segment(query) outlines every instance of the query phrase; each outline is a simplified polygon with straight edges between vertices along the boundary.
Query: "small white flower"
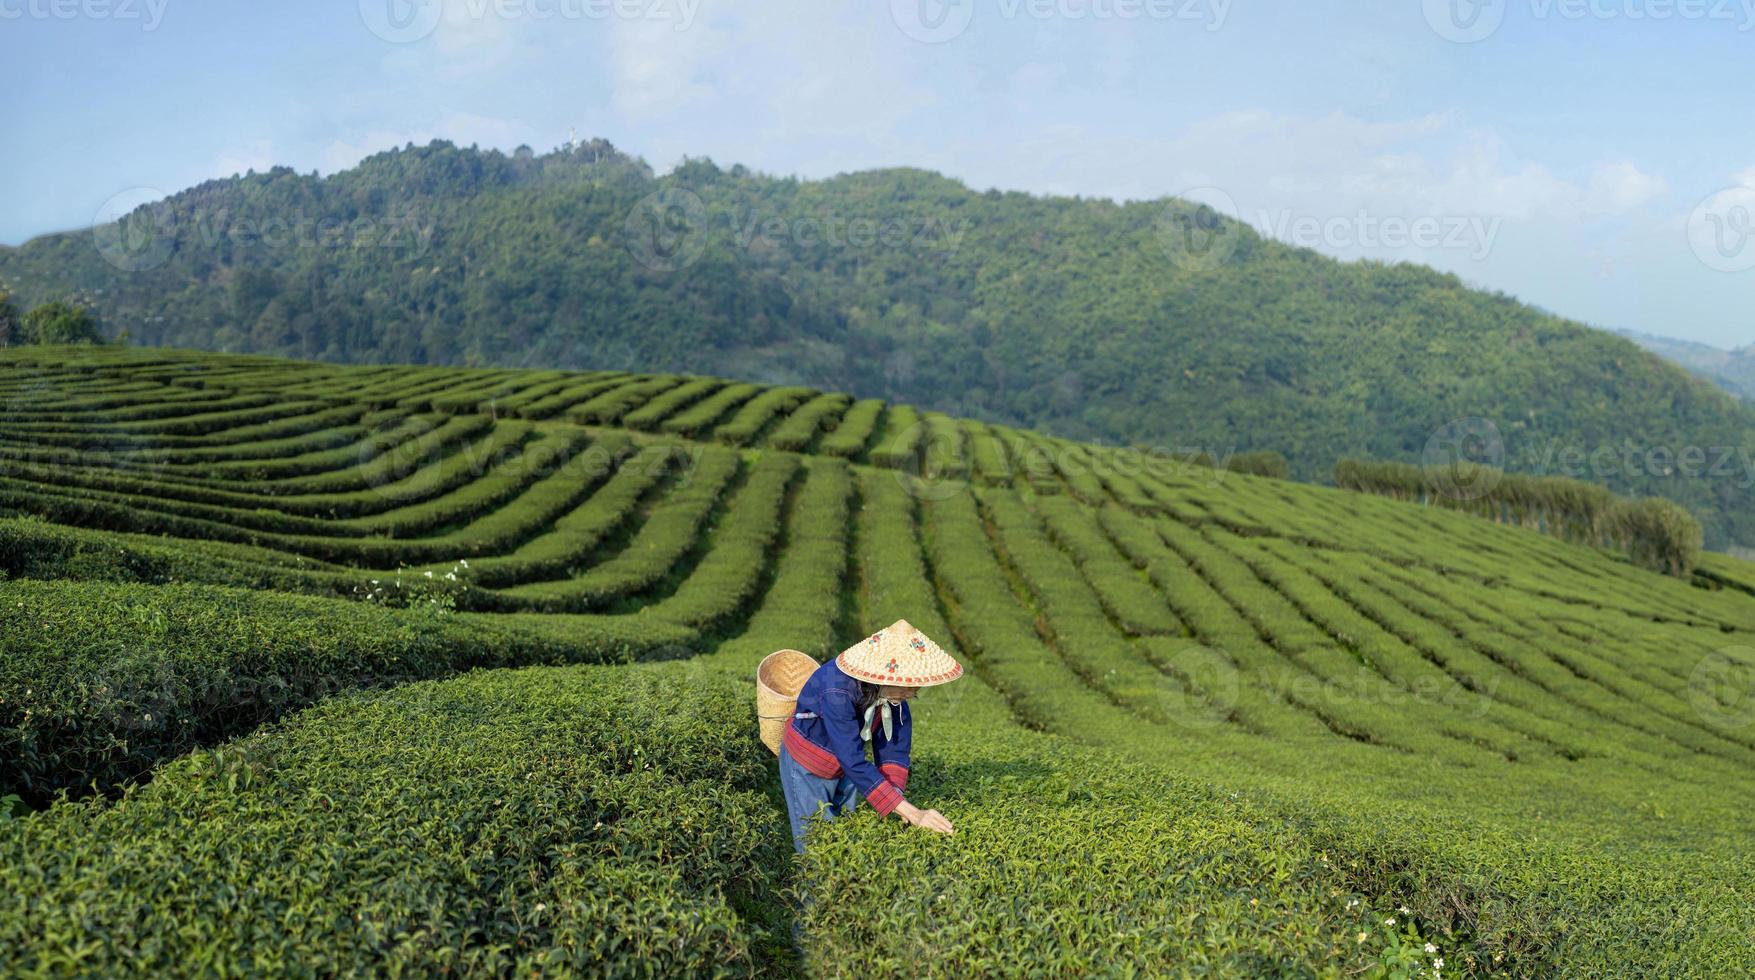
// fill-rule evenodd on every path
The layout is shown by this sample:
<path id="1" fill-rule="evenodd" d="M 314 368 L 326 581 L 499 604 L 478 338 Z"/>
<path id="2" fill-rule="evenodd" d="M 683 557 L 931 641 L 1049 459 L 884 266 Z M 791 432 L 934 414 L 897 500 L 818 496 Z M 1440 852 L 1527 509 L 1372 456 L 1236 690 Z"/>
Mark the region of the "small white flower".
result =
<path id="1" fill-rule="evenodd" d="M 458 576 L 453 572 L 448 572 L 445 578 L 450 581 L 456 581 Z"/>
<path id="2" fill-rule="evenodd" d="M 1397 911 L 1404 915 L 1411 915 L 1411 910 L 1407 906 L 1403 905 L 1398 907 Z"/>
<path id="3" fill-rule="evenodd" d="M 1384 924 L 1388 926 L 1394 926 L 1397 920 L 1393 916 L 1384 920 Z"/>
<path id="4" fill-rule="evenodd" d="M 541 912 L 546 910 L 547 905 L 543 903 L 539 903 L 535 905 L 534 910 L 537 912 Z"/>
<path id="5" fill-rule="evenodd" d="M 1443 958 L 1439 957 L 1434 960 L 1434 969 L 1437 970 L 1442 969 L 1444 962 Z"/>
<path id="6" fill-rule="evenodd" d="M 152 715 L 149 713 L 143 715 L 143 721 L 149 722 L 152 721 Z"/>
<path id="7" fill-rule="evenodd" d="M 1437 948 L 1432 942 L 1427 942 L 1424 946 L 1425 951 L 1430 954 L 1437 952 Z"/>
<path id="8" fill-rule="evenodd" d="M 465 570 L 469 567 L 468 563 L 466 559 L 460 559 L 460 563 Z"/>
<path id="9" fill-rule="evenodd" d="M 435 576 L 431 570 L 427 570 L 424 574 L 425 578 L 431 579 Z"/>

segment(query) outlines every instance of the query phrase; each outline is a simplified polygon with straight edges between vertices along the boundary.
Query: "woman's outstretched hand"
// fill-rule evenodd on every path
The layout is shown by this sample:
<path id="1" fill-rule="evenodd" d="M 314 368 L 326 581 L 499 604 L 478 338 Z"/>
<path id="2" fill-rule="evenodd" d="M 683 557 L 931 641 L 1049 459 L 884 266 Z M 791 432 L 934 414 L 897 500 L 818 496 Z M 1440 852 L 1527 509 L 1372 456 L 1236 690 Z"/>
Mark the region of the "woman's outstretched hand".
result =
<path id="1" fill-rule="evenodd" d="M 922 810 L 904 800 L 897 807 L 895 811 L 903 820 L 912 825 L 948 835 L 954 832 L 952 825 L 945 817 L 936 810 Z"/>

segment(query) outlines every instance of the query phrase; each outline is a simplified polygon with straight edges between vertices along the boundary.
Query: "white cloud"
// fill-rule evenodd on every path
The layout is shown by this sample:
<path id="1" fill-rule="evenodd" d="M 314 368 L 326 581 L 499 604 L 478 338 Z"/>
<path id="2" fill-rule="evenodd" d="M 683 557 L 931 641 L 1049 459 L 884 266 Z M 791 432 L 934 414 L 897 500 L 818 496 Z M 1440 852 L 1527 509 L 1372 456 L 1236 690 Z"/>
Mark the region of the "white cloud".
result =
<path id="1" fill-rule="evenodd" d="M 1601 166 L 1591 175 L 1585 201 L 1586 209 L 1595 213 L 1618 214 L 1634 210 L 1668 193 L 1668 183 L 1661 177 L 1647 174 L 1631 163 L 1623 162 Z"/>
<path id="2" fill-rule="evenodd" d="M 698 17 L 687 30 L 678 30 L 674 20 L 636 18 L 609 22 L 609 61 L 612 108 L 631 126 L 645 127 L 653 115 L 667 119 L 684 114 L 710 128 L 734 120 L 737 130 L 718 133 L 717 146 L 704 146 L 698 131 L 688 152 L 713 154 L 761 166 L 791 155 L 772 152 L 775 147 L 795 148 L 814 165 L 828 157 L 849 167 L 879 165 L 870 148 L 891 144 L 897 127 L 912 113 L 945 97 L 932 89 L 915 59 L 928 55 L 919 44 L 873 44 L 870 39 L 897 37 L 887 3 L 844 8 L 818 2 L 775 1 L 715 10 L 715 17 Z"/>
<path id="3" fill-rule="evenodd" d="M 722 93 L 712 79 L 716 68 L 729 51 L 734 57 L 743 46 L 722 27 L 699 24 L 689 31 L 676 31 L 671 24 L 657 20 L 627 20 L 614 22 L 609 33 L 609 58 L 612 75 L 612 105 L 622 115 L 668 114 L 699 104 L 712 102 Z"/>
<path id="4" fill-rule="evenodd" d="M 1367 120 L 1344 113 L 1301 118 L 1257 109 L 1219 114 L 1157 139 L 1118 138 L 1069 123 L 1042 130 L 1028 143 L 955 147 L 939 155 L 967 160 L 957 170 L 980 173 L 995 185 L 1061 193 L 1103 194 L 1126 199 L 1150 199 L 1196 187 L 1220 187 L 1247 213 L 1285 210 L 1321 218 L 1366 212 L 1381 217 L 1464 216 L 1511 221 L 1577 222 L 1632 213 L 1668 193 L 1668 183 L 1628 162 L 1606 163 L 1576 178 L 1562 177 L 1543 163 L 1519 158 L 1493 130 L 1466 127 L 1452 114 L 1436 113 L 1397 120 Z"/>

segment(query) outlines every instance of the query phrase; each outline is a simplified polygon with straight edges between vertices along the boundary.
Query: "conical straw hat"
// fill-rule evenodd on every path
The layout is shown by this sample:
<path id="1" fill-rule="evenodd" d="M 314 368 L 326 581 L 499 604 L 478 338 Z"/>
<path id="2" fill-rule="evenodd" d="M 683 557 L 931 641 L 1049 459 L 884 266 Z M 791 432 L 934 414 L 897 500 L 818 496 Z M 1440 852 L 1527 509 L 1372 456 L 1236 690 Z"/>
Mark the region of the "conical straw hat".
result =
<path id="1" fill-rule="evenodd" d="M 872 634 L 840 653 L 836 658 L 840 669 L 850 676 L 870 683 L 903 687 L 924 687 L 946 683 L 961 676 L 963 668 L 954 658 L 905 620 L 900 620 Z"/>

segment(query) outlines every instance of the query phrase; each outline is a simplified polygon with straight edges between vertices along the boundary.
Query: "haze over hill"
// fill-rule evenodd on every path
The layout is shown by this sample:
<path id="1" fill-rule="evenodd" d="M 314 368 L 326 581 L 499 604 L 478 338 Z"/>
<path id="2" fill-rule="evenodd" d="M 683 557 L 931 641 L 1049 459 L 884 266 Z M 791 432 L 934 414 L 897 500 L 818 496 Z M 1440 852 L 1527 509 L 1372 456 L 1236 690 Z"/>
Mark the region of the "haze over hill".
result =
<path id="1" fill-rule="evenodd" d="M 1728 350 L 1706 344 L 1623 329 L 1616 332 L 1658 355 L 1681 366 L 1697 376 L 1713 382 L 1743 399 L 1755 398 L 1755 344 Z"/>
<path id="2" fill-rule="evenodd" d="M 1622 493 L 1667 495 L 1700 515 L 1710 548 L 1755 541 L 1751 461 L 1755 416 L 1732 398 L 1626 341 L 1420 266 L 1340 262 L 1263 237 L 1243 224 L 1183 201 L 1131 203 L 976 191 L 932 173 L 896 168 L 803 182 L 693 159 L 663 177 L 599 140 L 557 153 L 504 155 L 438 143 L 380 154 L 328 179 L 284 169 L 203 184 L 98 232 L 46 236 L 0 253 L 0 279 L 27 303 L 78 295 L 138 342 L 351 361 L 692 371 L 849 391 L 1081 438 L 1212 452 L 1281 450 L 1299 478 L 1325 480 L 1342 455 L 1418 461 L 1429 451 L 1450 452 L 1459 430 L 1476 437 L 1464 450 L 1516 470 L 1598 479 Z"/>

